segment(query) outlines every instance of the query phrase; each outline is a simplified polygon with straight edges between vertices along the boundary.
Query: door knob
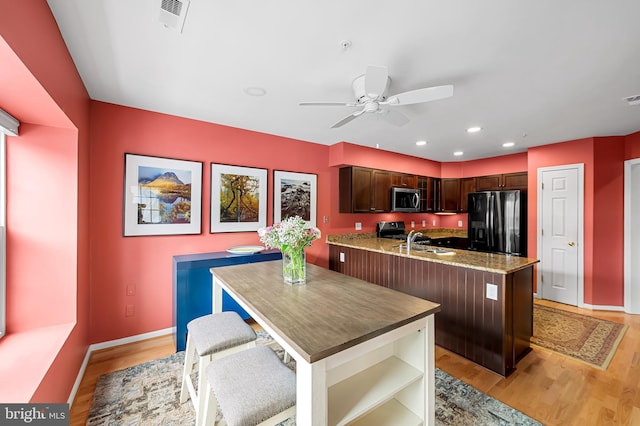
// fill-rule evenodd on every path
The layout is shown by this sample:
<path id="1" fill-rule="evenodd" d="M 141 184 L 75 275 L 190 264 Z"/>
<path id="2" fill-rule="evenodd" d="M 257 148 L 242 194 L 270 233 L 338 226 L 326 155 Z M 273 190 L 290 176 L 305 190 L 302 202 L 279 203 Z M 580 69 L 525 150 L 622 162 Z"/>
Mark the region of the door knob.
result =
<path id="1" fill-rule="evenodd" d="M 567 243 L 569 244 L 568 245 L 572 247 L 575 245 L 575 242 L 571 241 Z"/>

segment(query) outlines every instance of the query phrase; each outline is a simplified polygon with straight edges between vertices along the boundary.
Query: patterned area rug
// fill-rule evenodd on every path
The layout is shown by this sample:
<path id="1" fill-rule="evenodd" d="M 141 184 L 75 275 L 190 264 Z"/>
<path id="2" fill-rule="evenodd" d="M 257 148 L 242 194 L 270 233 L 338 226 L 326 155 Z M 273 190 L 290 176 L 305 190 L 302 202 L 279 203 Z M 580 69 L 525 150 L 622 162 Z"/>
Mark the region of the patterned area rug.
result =
<path id="1" fill-rule="evenodd" d="M 534 304 L 533 336 L 531 340 L 532 344 L 559 354 L 567 356 L 602 370 L 606 370 L 628 326 L 626 325 L 536 304 Z"/>
<path id="2" fill-rule="evenodd" d="M 153 361 L 101 376 L 97 384 L 87 425 L 193 425 L 195 421 L 195 414 L 190 400 L 183 404 L 179 402 L 180 386 L 184 357 L 184 352 L 179 352 L 168 357 Z M 541 425 L 539 423 L 440 370 L 436 368 L 436 425 Z M 258 344 L 270 344 L 274 342 L 261 330 L 258 334 Z M 295 418 L 291 418 L 279 425 L 290 426 L 295 425 Z M 283 355 L 282 348 L 274 347 L 279 356 Z M 218 413 L 217 421 L 223 417 Z M 289 367 L 294 367 L 292 360 Z"/>

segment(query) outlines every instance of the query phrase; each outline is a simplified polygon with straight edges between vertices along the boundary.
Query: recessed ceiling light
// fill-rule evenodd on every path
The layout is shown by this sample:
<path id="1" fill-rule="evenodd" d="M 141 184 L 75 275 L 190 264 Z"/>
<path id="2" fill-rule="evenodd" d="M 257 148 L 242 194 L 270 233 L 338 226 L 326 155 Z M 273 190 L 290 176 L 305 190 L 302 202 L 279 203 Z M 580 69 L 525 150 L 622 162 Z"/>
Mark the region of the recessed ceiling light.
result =
<path id="1" fill-rule="evenodd" d="M 457 151 L 452 154 L 455 156 L 460 156 L 464 154 L 464 152 L 462 151 Z"/>
<path id="2" fill-rule="evenodd" d="M 251 96 L 263 96 L 266 94 L 266 90 L 264 88 L 260 87 L 247 87 L 243 89 L 245 93 Z"/>
<path id="3" fill-rule="evenodd" d="M 419 140 L 421 141 L 417 141 L 416 144 L 418 146 L 423 146 L 427 144 L 427 141 L 423 140 Z"/>
<path id="4" fill-rule="evenodd" d="M 479 132 L 482 128 L 478 126 L 473 126 L 475 127 L 471 127 L 466 130 L 469 133 L 474 133 Z"/>
<path id="5" fill-rule="evenodd" d="M 516 144 L 513 142 L 506 142 L 501 145 L 504 147 L 512 147 Z"/>

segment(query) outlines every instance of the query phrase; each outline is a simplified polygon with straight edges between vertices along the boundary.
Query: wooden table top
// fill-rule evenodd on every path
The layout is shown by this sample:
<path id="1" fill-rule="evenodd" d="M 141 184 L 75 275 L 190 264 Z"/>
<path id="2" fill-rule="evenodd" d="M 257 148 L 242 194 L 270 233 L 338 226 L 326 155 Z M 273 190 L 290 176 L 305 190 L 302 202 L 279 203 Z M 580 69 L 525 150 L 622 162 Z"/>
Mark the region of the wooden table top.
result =
<path id="1" fill-rule="evenodd" d="M 440 305 L 432 302 L 344 275 L 312 264 L 307 264 L 306 285 L 290 286 L 283 282 L 281 260 L 216 268 L 210 272 L 225 285 L 227 290 L 253 310 L 257 316 L 276 332 L 308 362 L 312 363 L 424 317 L 440 311 Z"/>

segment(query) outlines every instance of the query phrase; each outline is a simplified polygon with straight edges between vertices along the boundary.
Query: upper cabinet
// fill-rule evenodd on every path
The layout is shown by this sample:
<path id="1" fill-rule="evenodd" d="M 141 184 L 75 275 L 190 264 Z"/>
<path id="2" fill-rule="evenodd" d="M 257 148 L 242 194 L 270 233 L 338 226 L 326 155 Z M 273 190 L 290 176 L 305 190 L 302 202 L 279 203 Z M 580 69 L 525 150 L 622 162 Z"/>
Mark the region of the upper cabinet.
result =
<path id="1" fill-rule="evenodd" d="M 398 187 L 404 187 L 414 189 L 418 189 L 418 176 L 401 173 L 395 173 L 391 172 L 391 186 Z"/>
<path id="2" fill-rule="evenodd" d="M 357 213 L 390 212 L 390 207 L 391 173 L 387 171 L 358 167 L 345 167 L 340 169 L 339 174 L 339 209 L 340 213 Z"/>
<path id="3" fill-rule="evenodd" d="M 473 178 L 465 178 L 461 179 L 460 207 L 459 212 L 464 213 L 468 212 L 468 194 L 477 191 L 477 180 L 474 176 Z"/>
<path id="4" fill-rule="evenodd" d="M 527 172 L 523 172 L 464 178 L 436 178 L 355 166 L 339 168 L 339 213 L 385 213 L 391 211 L 390 191 L 392 187 L 402 187 L 420 190 L 420 213 L 466 213 L 468 209 L 468 194 L 478 191 L 513 190 L 526 190 L 528 185 Z"/>
<path id="5" fill-rule="evenodd" d="M 440 207 L 439 212 L 451 213 L 455 213 L 459 212 L 460 208 L 461 184 L 461 179 L 457 178 L 444 178 L 440 180 Z"/>
<path id="6" fill-rule="evenodd" d="M 476 178 L 476 191 L 482 191 L 509 190 L 526 190 L 528 186 L 528 172 L 515 172 L 517 173 L 499 174 L 495 175 L 481 176 Z"/>
<path id="7" fill-rule="evenodd" d="M 418 188 L 420 191 L 420 212 L 433 212 L 439 209 L 439 200 L 437 200 L 437 185 L 440 179 L 436 178 L 423 176 L 418 176 Z"/>

